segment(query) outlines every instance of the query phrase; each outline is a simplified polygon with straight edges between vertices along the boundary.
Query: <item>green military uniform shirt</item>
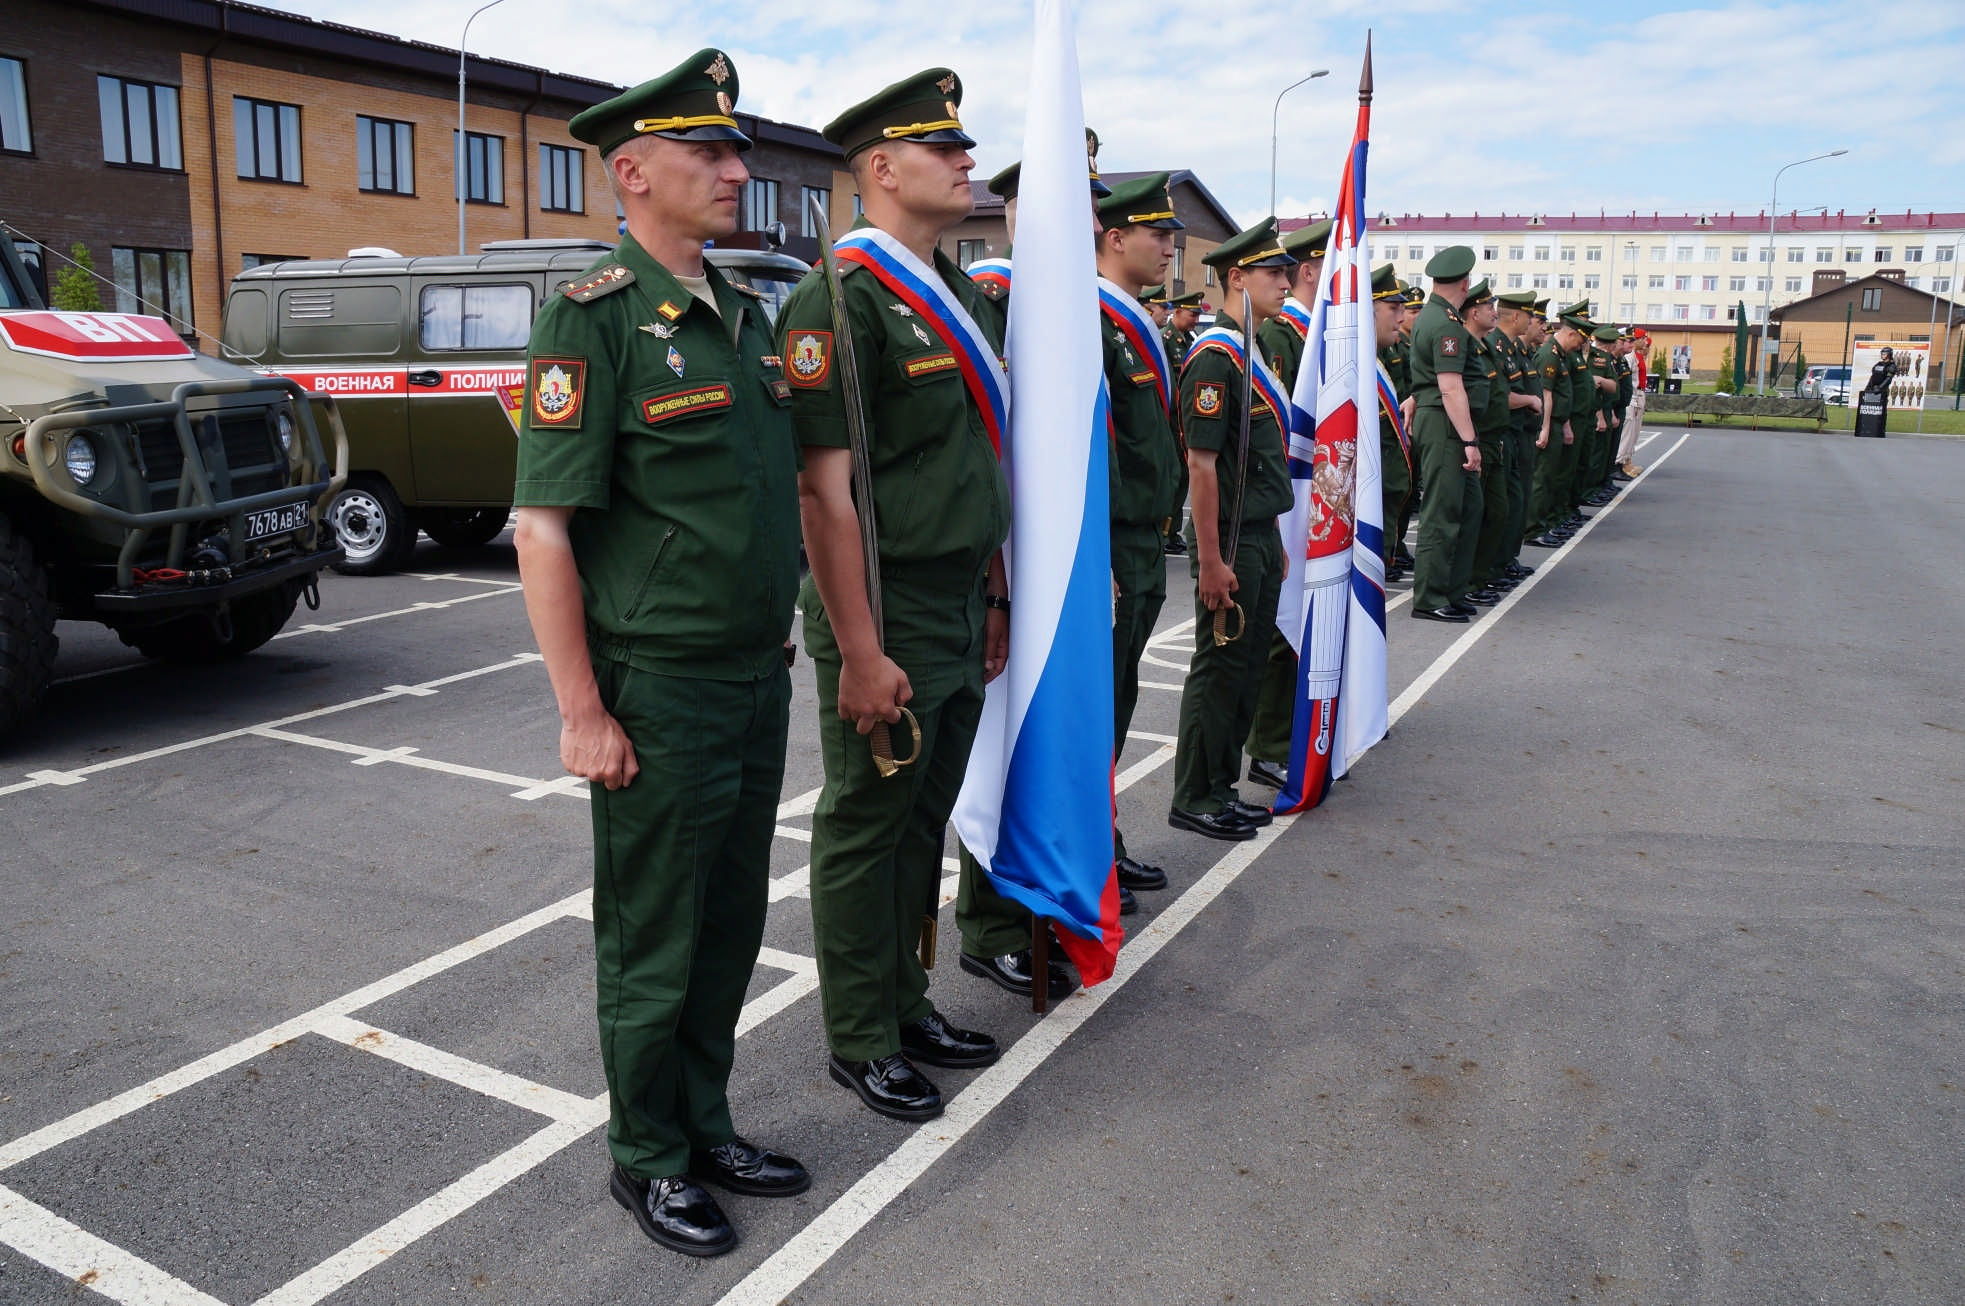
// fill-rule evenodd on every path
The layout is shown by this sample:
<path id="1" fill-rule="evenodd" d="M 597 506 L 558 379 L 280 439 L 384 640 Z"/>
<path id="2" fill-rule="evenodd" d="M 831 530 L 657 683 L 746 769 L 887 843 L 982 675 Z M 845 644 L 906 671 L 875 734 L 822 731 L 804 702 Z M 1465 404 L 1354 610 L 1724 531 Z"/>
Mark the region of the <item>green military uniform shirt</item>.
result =
<path id="1" fill-rule="evenodd" d="M 798 581 L 796 487 L 799 459 L 787 387 L 762 306 L 705 263 L 717 311 L 697 299 L 626 234 L 617 251 L 544 305 L 532 333 L 514 493 L 518 505 L 576 508 L 569 525 L 588 623 L 600 652 L 651 671 L 694 678 L 755 681 L 780 670 Z"/>
<path id="2" fill-rule="evenodd" d="M 1552 428 L 1558 428 L 1568 420 L 1571 413 L 1573 382 L 1567 353 L 1551 335 L 1538 349 L 1534 362 L 1547 403 Z"/>
<path id="3" fill-rule="evenodd" d="M 1175 328 L 1170 324 L 1161 328 L 1162 341 L 1171 366 L 1177 370 L 1182 366 L 1196 336 L 1196 332 Z"/>
<path id="4" fill-rule="evenodd" d="M 1461 374 L 1470 392 L 1470 408 L 1472 412 L 1471 390 L 1478 371 L 1469 361 L 1474 353 L 1473 337 L 1457 310 L 1436 293 L 1427 300 L 1413 328 L 1408 356 L 1408 371 L 1416 408 L 1444 408 L 1437 378 L 1442 371 Z"/>
<path id="5" fill-rule="evenodd" d="M 1273 369 L 1283 384 L 1285 392 L 1293 395 L 1296 378 L 1306 349 L 1305 336 L 1292 321 L 1281 315 L 1267 320 L 1258 331 L 1257 336 L 1268 357 L 1274 360 Z"/>
<path id="6" fill-rule="evenodd" d="M 1394 336 L 1391 342 L 1382 347 L 1380 353 L 1393 382 L 1395 391 L 1402 400 L 1411 394 L 1411 382 L 1409 366 L 1410 336 L 1402 332 Z"/>
<path id="7" fill-rule="evenodd" d="M 1487 338 L 1477 338 L 1473 341 L 1475 366 L 1464 374 L 1469 394 L 1470 411 L 1478 435 L 1494 435 L 1506 430 L 1510 425 L 1508 364 L 1501 350 Z"/>
<path id="8" fill-rule="evenodd" d="M 1587 344 L 1568 355 L 1571 386 L 1571 400 L 1570 419 L 1573 426 L 1579 418 L 1586 419 L 1586 426 L 1594 427 L 1594 415 L 1599 408 L 1598 391 L 1592 379 L 1592 367 Z"/>
<path id="9" fill-rule="evenodd" d="M 1241 367 L 1224 348 L 1206 345 L 1190 353 L 1180 374 L 1179 401 L 1181 429 L 1187 448 L 1217 453 L 1218 512 L 1223 547 L 1233 508 L 1236 482 L 1241 473 L 1237 458 L 1243 380 Z M 1257 391 L 1253 393 L 1254 405 L 1250 426 L 1248 470 L 1243 490 L 1241 519 L 1244 523 L 1268 521 L 1289 509 L 1293 502 L 1281 421 Z M 1217 325 L 1239 334 L 1241 327 L 1225 313 L 1218 316 Z"/>
<path id="10" fill-rule="evenodd" d="M 868 271 L 842 268 L 844 297 L 854 329 L 861 395 L 867 408 L 868 440 L 883 579 L 963 594 L 975 588 L 1009 531 L 1009 492 L 995 447 L 962 379 L 955 355 L 936 333 Z M 778 319 L 778 335 L 800 441 L 813 447 L 850 448 L 842 388 L 838 385 L 831 305 L 824 277 L 809 276 L 789 296 Z M 937 250 L 934 267 L 1000 354 L 1002 348 L 1001 319 L 977 287 Z"/>
<path id="11" fill-rule="evenodd" d="M 1158 525 L 1179 510 L 1181 482 L 1184 466 L 1171 417 L 1164 403 L 1154 362 L 1140 357 L 1130 341 L 1108 315 L 1100 313 L 1104 366 L 1109 393 L 1111 420 L 1109 516 L 1113 524 Z"/>

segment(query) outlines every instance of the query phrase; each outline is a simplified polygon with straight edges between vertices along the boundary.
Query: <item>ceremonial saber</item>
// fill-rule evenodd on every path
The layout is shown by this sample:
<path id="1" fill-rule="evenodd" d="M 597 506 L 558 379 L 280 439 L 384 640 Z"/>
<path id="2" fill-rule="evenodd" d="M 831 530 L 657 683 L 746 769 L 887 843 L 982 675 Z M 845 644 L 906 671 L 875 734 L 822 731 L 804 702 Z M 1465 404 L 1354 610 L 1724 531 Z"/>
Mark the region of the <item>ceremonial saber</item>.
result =
<path id="1" fill-rule="evenodd" d="M 876 644 L 884 651 L 884 621 L 872 477 L 860 383 L 843 289 L 824 207 L 816 195 L 808 198 L 808 209 L 818 235 L 823 273 L 828 289 L 843 398 L 844 416 L 849 435 L 853 482 L 861 540 L 868 603 Z M 918 721 L 905 706 L 897 707 L 912 733 L 913 750 L 906 758 L 895 758 L 888 721 L 876 718 L 867 736 L 879 776 L 889 778 L 919 757 L 923 741 Z"/>
<path id="2" fill-rule="evenodd" d="M 1253 371 L 1258 347 L 1252 322 L 1252 303 L 1245 284 L 1242 293 L 1242 321 L 1245 349 L 1237 442 L 1237 481 L 1228 537 L 1222 556 L 1232 576 L 1240 540 L 1251 438 L 1253 391 Z M 1212 625 L 1213 637 L 1218 648 L 1240 638 L 1246 628 L 1246 614 L 1241 605 L 1230 598 L 1227 605 L 1214 611 Z M 1231 609 L 1235 617 L 1235 628 L 1231 634 L 1228 629 L 1228 619 Z"/>

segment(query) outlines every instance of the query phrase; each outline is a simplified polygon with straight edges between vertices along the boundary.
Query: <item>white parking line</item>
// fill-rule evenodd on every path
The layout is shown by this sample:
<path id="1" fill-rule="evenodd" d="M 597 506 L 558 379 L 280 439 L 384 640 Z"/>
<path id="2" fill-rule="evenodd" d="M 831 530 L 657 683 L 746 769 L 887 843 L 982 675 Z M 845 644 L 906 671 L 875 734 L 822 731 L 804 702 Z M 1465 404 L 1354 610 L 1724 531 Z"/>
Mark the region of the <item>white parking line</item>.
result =
<path id="1" fill-rule="evenodd" d="M 5 1187 L 0 1187 L 0 1240 L 75 1283 L 119 1302 L 181 1306 L 225 1306 L 220 1302 L 135 1255 L 100 1238 Z"/>
<path id="2" fill-rule="evenodd" d="M 284 629 L 273 637 L 274 642 L 307 634 L 332 633 L 377 621 L 425 612 L 442 610 L 483 599 L 521 593 L 522 586 L 506 582 L 499 588 L 485 590 L 439 601 L 420 601 L 405 607 L 348 618 L 332 622 L 310 622 Z M 461 581 L 469 579 L 461 577 L 423 577 L 423 579 L 452 579 Z"/>

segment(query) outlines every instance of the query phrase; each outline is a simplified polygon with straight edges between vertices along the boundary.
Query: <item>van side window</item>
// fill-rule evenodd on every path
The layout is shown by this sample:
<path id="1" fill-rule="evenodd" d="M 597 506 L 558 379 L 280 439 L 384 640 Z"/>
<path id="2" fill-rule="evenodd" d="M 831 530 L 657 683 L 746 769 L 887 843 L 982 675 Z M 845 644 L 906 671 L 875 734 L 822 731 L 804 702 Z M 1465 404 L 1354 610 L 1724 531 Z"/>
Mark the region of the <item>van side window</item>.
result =
<path id="1" fill-rule="evenodd" d="M 529 339 L 535 292 L 529 284 L 512 285 L 432 285 L 422 288 L 419 304 L 419 339 L 424 350 L 524 350 Z"/>

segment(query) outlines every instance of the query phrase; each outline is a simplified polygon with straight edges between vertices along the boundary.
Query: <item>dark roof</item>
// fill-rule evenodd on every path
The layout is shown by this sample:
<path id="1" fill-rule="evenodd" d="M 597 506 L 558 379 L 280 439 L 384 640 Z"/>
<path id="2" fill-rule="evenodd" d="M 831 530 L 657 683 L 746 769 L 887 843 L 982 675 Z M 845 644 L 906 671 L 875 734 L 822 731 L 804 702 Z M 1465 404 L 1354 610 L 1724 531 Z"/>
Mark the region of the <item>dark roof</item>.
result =
<path id="1" fill-rule="evenodd" d="M 1231 233 L 1241 230 L 1240 225 L 1191 169 L 1171 170 L 1169 182 L 1170 189 L 1186 184 L 1191 186 L 1207 207 Z M 988 191 L 986 179 L 970 181 L 974 202 L 973 216 L 985 217 L 1001 213 L 1004 207 L 1004 199 Z M 1101 171 L 1100 179 L 1110 185 L 1150 175 L 1157 170 Z"/>
<path id="2" fill-rule="evenodd" d="M 365 63 L 379 67 L 454 82 L 459 66 L 459 50 L 231 0 L 84 0 L 95 8 L 187 27 L 252 44 Z M 624 88 L 611 83 L 479 55 L 468 55 L 467 80 L 469 86 L 556 99 L 583 107 L 612 97 Z M 754 125 L 753 137 L 836 155 L 842 152 L 812 129 L 738 113 L 738 120 Z"/>
<path id="3" fill-rule="evenodd" d="M 1380 212 L 1372 216 L 1372 229 L 1413 228 L 1427 232 L 1491 232 L 1513 228 L 1528 232 L 1581 232 L 1638 234 L 1715 232 L 1748 235 L 1767 232 L 1768 216 L 1764 210 L 1756 214 L 1639 214 L 1557 215 L 1522 213 L 1415 215 Z M 1862 215 L 1788 212 L 1779 215 L 1779 235 L 1870 232 L 1897 235 L 1965 229 L 1965 212 L 1879 214 L 1873 209 Z M 1287 218 L 1278 224 L 1283 233 L 1309 224 L 1310 218 Z"/>

